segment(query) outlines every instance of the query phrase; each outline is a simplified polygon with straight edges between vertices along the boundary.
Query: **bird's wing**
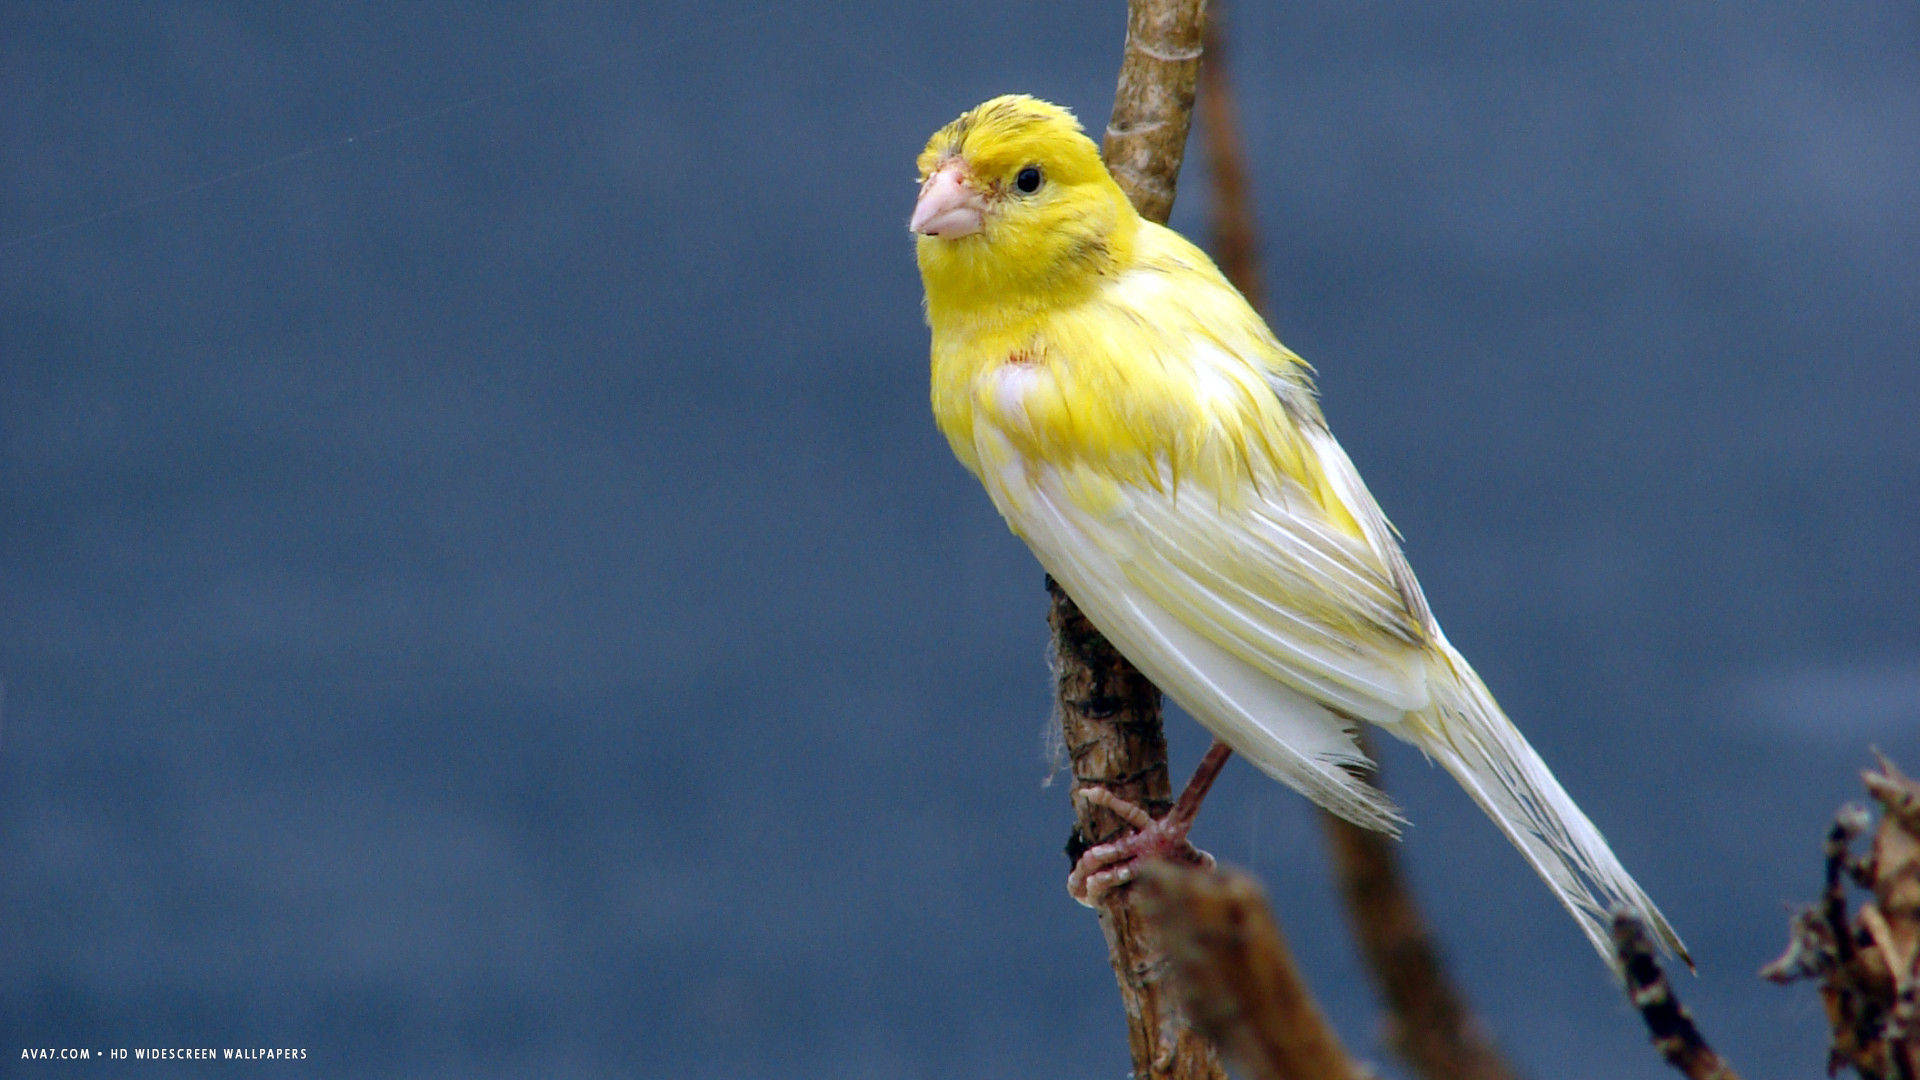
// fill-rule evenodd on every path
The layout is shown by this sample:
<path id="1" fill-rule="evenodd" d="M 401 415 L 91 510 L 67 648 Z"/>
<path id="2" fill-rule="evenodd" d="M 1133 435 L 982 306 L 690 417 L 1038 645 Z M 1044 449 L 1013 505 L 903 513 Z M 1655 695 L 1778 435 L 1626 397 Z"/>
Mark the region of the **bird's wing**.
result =
<path id="1" fill-rule="evenodd" d="M 1128 483 L 1081 465 L 1037 462 L 1020 454 L 988 425 L 977 436 L 985 483 L 1005 516 L 1091 619 L 1137 665 L 1219 736 L 1262 768 L 1342 816 L 1380 828 L 1392 826 L 1391 804 L 1349 772 L 1366 761 L 1350 739 L 1355 719 L 1391 725 L 1427 704 L 1424 628 L 1396 584 L 1392 570 L 1366 540 L 1346 530 L 1298 483 L 1282 477 L 1226 499 L 1195 485 Z"/>
<path id="2" fill-rule="evenodd" d="M 1396 533 L 1342 448 L 1326 428 L 1316 426 L 1305 431 L 1304 439 L 1341 508 L 1355 521 L 1376 568 L 1384 573 L 1398 597 L 1404 614 L 1426 640 L 1436 639 L 1440 633 L 1423 593 L 1401 548 Z"/>
<path id="3" fill-rule="evenodd" d="M 1223 495 L 1195 487 L 1134 488 L 1126 493 L 1127 511 L 1088 529 L 1088 538 L 1108 551 L 1130 584 L 1202 636 L 1274 679 L 1341 714 L 1389 725 L 1427 704 L 1422 624 L 1396 579 L 1392 564 L 1370 543 L 1345 531 L 1310 492 L 1288 476 Z"/>

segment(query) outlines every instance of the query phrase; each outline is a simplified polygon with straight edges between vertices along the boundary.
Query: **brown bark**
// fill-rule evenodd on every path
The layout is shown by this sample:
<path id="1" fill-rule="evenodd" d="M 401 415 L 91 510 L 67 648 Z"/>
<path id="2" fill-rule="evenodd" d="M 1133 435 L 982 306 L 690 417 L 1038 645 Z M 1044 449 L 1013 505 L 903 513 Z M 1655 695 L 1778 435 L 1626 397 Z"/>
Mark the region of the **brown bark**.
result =
<path id="1" fill-rule="evenodd" d="M 1863 773 L 1862 780 L 1883 813 L 1876 828 L 1865 808 L 1845 807 L 1837 816 L 1825 843 L 1825 883 L 1820 902 L 1794 917 L 1787 951 L 1760 973 L 1779 983 L 1804 978 L 1820 978 L 1822 999 L 1830 1021 L 1829 1072 L 1852 1066 L 1864 1080 L 1915 1080 L 1920 1077 L 1920 785 L 1881 756 L 1878 770 Z M 1849 917 L 1849 884 L 1870 894 Z M 1874 831 L 1865 857 L 1854 856 L 1853 845 L 1871 827 Z"/>
<path id="2" fill-rule="evenodd" d="M 1073 788 L 1102 787 L 1158 817 L 1168 812 L 1172 803 L 1159 691 L 1097 632 L 1051 577 L 1047 583 L 1052 602 L 1049 619 L 1054 645 L 1057 708 L 1073 774 Z M 1162 962 L 1146 921 L 1136 910 L 1132 886 L 1121 886 L 1097 909 L 1126 1016 L 1135 1077 L 1223 1080 L 1212 1048 L 1178 1016 L 1177 1006 L 1160 975 Z M 1073 861 L 1088 847 L 1120 836 L 1130 828 L 1105 810 L 1074 798 L 1077 820 L 1067 851 Z"/>
<path id="3" fill-rule="evenodd" d="M 1138 906 L 1151 921 L 1165 951 L 1187 1016 L 1252 1080 L 1361 1080 L 1368 1075 L 1354 1063 L 1305 985 L 1287 945 L 1271 915 L 1264 895 L 1252 879 L 1238 872 L 1157 862 L 1141 869 Z"/>
<path id="4" fill-rule="evenodd" d="M 1074 792 L 1085 786 L 1101 786 L 1158 816 L 1170 809 L 1171 795 L 1158 690 L 1096 631 L 1062 590 L 1049 579 L 1058 711 L 1074 775 Z M 1143 215 L 1162 222 L 1170 211 L 1185 147 L 1201 43 L 1204 0 L 1130 0 L 1126 43 L 1112 112 L 1103 148 L 1111 172 Z M 1134 906 L 1131 887 L 1121 887 L 1098 910 L 1127 1019 L 1134 1077 L 1225 1080 L 1211 1045 L 1182 1021 L 1160 975 L 1163 962 Z M 1067 849 L 1073 859 L 1090 846 L 1119 836 L 1127 826 L 1108 812 L 1075 797 L 1076 825 Z"/>
<path id="5" fill-rule="evenodd" d="M 1369 972 L 1387 1008 L 1387 1042 L 1426 1080 L 1512 1080 L 1517 1075 L 1487 1034 L 1486 1026 L 1469 1006 L 1445 969 L 1437 941 L 1407 883 L 1391 838 L 1327 814 L 1320 815 L 1335 861 L 1335 867 L 1352 929 Z"/>
<path id="6" fill-rule="evenodd" d="M 1111 173 L 1143 216 L 1164 224 L 1173 205 L 1179 171 L 1185 151 L 1203 42 L 1205 0 L 1130 0 L 1124 51 L 1114 106 L 1103 142 L 1103 153 Z"/>
<path id="7" fill-rule="evenodd" d="M 1615 913 L 1612 928 L 1615 952 L 1631 1003 L 1642 1016 L 1656 1048 L 1667 1062 L 1691 1080 L 1741 1080 L 1731 1066 L 1705 1041 L 1688 1011 L 1674 993 L 1656 959 L 1654 947 L 1644 924 L 1627 913 Z"/>
<path id="8" fill-rule="evenodd" d="M 1248 172 L 1229 70 L 1223 14 L 1217 3 L 1205 30 L 1206 61 L 1201 70 L 1198 108 L 1202 121 L 1211 180 L 1210 225 L 1212 254 L 1222 272 L 1255 310 L 1265 315 L 1265 297 L 1258 251 L 1258 227 L 1249 193 Z"/>
<path id="9" fill-rule="evenodd" d="M 1516 1075 L 1446 972 L 1436 940 L 1404 877 L 1392 839 L 1324 813 L 1323 821 L 1352 928 L 1373 981 L 1389 1011 L 1387 1041 L 1425 1080 L 1515 1080 Z M 1258 311 L 1263 308 L 1257 223 L 1251 203 L 1221 19 L 1217 7 L 1206 31 L 1207 62 L 1202 67 L 1200 105 L 1213 183 L 1210 229 L 1215 258 L 1222 271 Z"/>

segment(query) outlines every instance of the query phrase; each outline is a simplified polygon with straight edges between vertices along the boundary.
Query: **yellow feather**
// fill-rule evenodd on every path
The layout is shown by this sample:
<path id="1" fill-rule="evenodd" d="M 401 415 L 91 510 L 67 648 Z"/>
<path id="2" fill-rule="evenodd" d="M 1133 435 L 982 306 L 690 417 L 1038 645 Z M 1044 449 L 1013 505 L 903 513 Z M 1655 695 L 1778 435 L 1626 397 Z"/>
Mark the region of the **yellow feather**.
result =
<path id="1" fill-rule="evenodd" d="M 1397 818 L 1390 803 L 1350 771 L 1365 762 L 1350 734 L 1363 719 L 1417 745 L 1456 776 L 1554 890 L 1604 955 L 1610 955 L 1602 915 L 1615 903 L 1636 909 L 1674 949 L 1678 939 L 1435 624 L 1391 529 L 1322 419 L 1307 364 L 1283 346 L 1202 251 L 1166 228 L 1139 218 L 1068 111 L 1027 96 L 989 100 L 934 134 L 917 162 L 923 182 L 940 172 L 937 192 L 963 191 L 979 227 L 917 238 L 932 340 L 932 407 L 942 432 L 1009 521 L 1092 620 L 1145 673 L 1253 764 L 1352 821 L 1390 830 Z"/>
<path id="2" fill-rule="evenodd" d="M 1299 445 L 1297 422 L 1319 423 L 1306 364 L 1280 344 L 1204 253 L 1171 231 L 1138 217 L 1069 113 L 1031 98 L 1005 97 L 986 103 L 934 134 L 920 160 L 922 177 L 948 158 L 961 157 L 989 189 L 990 220 L 980 234 L 953 240 L 922 236 L 918 248 L 933 336 L 933 410 L 960 459 L 977 472 L 975 426 L 983 421 L 1004 430 L 1020 453 L 1056 464 L 1075 462 L 1120 480 L 1158 484 L 1163 457 L 1173 477 L 1230 498 L 1240 484 L 1270 482 L 1276 469 L 1318 496 L 1329 514 L 1356 537 L 1361 531 Z M 1048 182 L 1035 197 L 1021 198 L 1010 187 L 1010 177 L 1029 164 L 1041 165 Z M 995 391 L 1009 369 L 1023 370 L 1027 390 L 1018 409 Z M 1191 352 L 1200 343 L 1214 344 L 1227 370 L 1195 372 Z"/>

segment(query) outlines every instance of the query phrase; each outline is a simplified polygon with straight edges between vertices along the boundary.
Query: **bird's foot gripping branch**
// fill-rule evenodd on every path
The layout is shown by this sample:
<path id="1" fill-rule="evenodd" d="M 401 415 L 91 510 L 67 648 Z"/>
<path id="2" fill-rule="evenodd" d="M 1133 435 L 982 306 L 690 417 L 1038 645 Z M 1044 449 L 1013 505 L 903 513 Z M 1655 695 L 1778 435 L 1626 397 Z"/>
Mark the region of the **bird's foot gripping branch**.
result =
<path id="1" fill-rule="evenodd" d="M 1202 867 L 1214 866 L 1213 856 L 1194 847 L 1187 838 L 1201 803 L 1232 752 L 1225 743 L 1215 741 L 1171 811 L 1156 821 L 1146 810 L 1100 786 L 1079 786 L 1075 791 L 1076 803 L 1084 813 L 1096 807 L 1109 811 L 1133 829 L 1131 833 L 1087 849 L 1079 855 L 1068 879 L 1069 893 L 1088 907 L 1097 906 L 1110 891 L 1133 880 L 1140 865 L 1152 859 Z"/>

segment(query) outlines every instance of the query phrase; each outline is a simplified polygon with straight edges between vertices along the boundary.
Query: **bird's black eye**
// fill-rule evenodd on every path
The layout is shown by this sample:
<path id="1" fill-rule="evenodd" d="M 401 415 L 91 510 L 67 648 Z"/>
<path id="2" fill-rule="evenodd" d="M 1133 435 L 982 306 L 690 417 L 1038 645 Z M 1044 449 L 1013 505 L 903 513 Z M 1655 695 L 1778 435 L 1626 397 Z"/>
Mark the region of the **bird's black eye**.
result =
<path id="1" fill-rule="evenodd" d="M 1016 175 L 1014 183 L 1017 190 L 1024 194 L 1032 194 L 1040 188 L 1042 181 L 1042 174 L 1038 166 L 1028 165 L 1020 170 Z"/>

